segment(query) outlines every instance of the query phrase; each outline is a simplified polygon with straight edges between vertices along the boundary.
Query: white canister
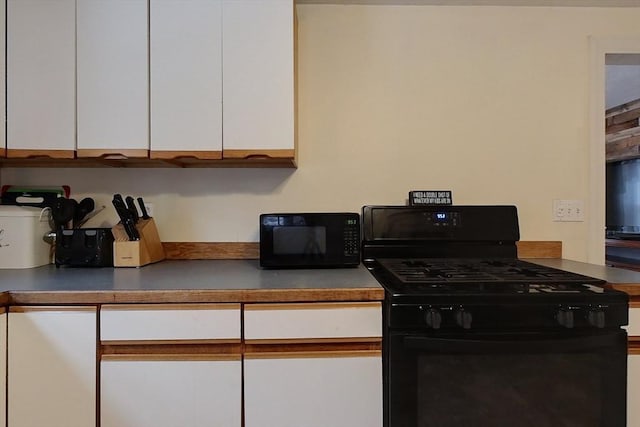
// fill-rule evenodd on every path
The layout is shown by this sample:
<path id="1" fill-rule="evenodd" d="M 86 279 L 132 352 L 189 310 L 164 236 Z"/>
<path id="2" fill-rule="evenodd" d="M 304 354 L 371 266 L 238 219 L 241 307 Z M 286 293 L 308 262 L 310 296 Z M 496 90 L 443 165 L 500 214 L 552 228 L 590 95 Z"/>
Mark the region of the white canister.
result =
<path id="1" fill-rule="evenodd" d="M 32 268 L 50 263 L 50 245 L 43 240 L 44 235 L 50 231 L 47 211 L 41 208 L 1 205 L 0 210 L 0 269 Z"/>

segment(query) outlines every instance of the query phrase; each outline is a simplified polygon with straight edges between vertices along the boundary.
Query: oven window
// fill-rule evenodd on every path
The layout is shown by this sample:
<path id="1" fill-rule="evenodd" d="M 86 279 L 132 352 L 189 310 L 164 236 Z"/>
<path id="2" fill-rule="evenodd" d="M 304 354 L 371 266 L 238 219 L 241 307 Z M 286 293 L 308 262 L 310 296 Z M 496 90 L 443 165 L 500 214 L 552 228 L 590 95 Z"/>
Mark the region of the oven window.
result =
<path id="1" fill-rule="evenodd" d="M 286 227 L 273 227 L 273 252 L 277 255 L 326 255 L 326 227 L 320 226 L 288 226 Z"/>
<path id="2" fill-rule="evenodd" d="M 599 357 L 593 354 L 505 355 L 420 355 L 417 360 L 417 425 L 421 427 L 433 426 L 448 427 L 485 425 L 489 426 L 554 427 L 566 426 L 585 427 L 601 425 L 602 378 L 599 373 Z"/>
<path id="3" fill-rule="evenodd" d="M 503 342 L 494 337 L 483 339 L 480 335 L 468 340 L 462 337 L 432 339 L 427 336 L 392 334 L 385 351 L 385 381 L 386 427 L 458 427 L 463 426 L 486 427 L 520 426 L 527 427 L 616 427 L 626 425 L 626 333 L 615 333 L 565 339 L 551 337 L 524 339 L 520 336 L 506 337 Z"/>

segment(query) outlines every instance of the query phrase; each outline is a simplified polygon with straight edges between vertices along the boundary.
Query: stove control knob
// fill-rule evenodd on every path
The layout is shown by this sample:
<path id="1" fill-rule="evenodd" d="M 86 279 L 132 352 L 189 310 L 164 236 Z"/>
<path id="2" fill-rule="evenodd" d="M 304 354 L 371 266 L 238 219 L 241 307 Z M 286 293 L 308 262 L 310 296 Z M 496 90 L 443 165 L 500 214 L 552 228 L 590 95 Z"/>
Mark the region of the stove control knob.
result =
<path id="1" fill-rule="evenodd" d="M 472 320 L 472 316 L 471 312 L 467 311 L 462 308 L 459 308 L 455 313 L 455 319 L 457 324 L 464 329 L 470 329 L 471 327 Z"/>
<path id="2" fill-rule="evenodd" d="M 440 329 L 441 324 L 442 320 L 442 316 L 439 310 L 435 308 L 431 308 L 426 311 L 425 316 L 426 325 L 433 329 Z"/>
<path id="3" fill-rule="evenodd" d="M 574 327 L 574 315 L 573 311 L 568 308 L 562 308 L 556 313 L 556 318 L 559 325 L 564 327 L 570 329 Z"/>
<path id="4" fill-rule="evenodd" d="M 587 317 L 588 323 L 597 328 L 604 328 L 606 324 L 605 319 L 605 312 L 601 309 L 594 308 L 596 309 L 590 309 L 588 313 Z"/>

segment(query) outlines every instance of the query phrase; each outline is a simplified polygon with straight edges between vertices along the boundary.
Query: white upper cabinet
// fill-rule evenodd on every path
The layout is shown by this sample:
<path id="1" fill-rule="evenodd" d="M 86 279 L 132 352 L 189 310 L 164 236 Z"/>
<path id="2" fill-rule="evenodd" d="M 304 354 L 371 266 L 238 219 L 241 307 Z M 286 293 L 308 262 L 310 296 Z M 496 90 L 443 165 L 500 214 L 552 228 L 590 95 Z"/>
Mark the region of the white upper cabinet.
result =
<path id="1" fill-rule="evenodd" d="M 7 0 L 7 141 L 8 157 L 26 157 L 43 154 L 58 158 L 73 158 L 75 147 L 75 0 Z"/>
<path id="2" fill-rule="evenodd" d="M 149 111 L 148 35 L 148 15 L 147 0 L 77 0 L 77 141 L 78 157 L 93 157 L 105 154 L 121 154 L 132 157 L 147 157 L 149 146 Z"/>
<path id="3" fill-rule="evenodd" d="M 295 138 L 294 113 L 294 0 L 223 0 L 223 110 L 223 157 L 228 158 L 241 158 L 257 155 L 290 158 L 294 157 Z"/>
<path id="4" fill-rule="evenodd" d="M 150 4 L 151 136 L 151 158 L 171 158 L 186 156 L 207 159 L 220 159 L 222 155 L 222 32 L 221 26 L 222 0 L 151 0 Z"/>

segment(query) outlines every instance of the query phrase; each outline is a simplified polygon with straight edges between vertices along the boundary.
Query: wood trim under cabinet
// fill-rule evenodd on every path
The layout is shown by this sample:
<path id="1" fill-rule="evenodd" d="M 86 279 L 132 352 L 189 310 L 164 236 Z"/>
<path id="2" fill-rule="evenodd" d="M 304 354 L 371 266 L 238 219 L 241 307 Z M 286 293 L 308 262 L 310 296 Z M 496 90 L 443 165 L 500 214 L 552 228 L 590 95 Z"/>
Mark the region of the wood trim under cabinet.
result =
<path id="1" fill-rule="evenodd" d="M 6 149 L 6 158 L 25 159 L 35 159 L 39 158 L 60 159 L 75 159 L 75 150 L 35 150 L 13 149 Z"/>
<path id="2" fill-rule="evenodd" d="M 149 150 L 143 149 L 122 149 L 115 151 L 108 149 L 78 149 L 76 152 L 78 158 L 99 158 L 105 160 L 122 160 L 136 158 L 149 158 Z"/>
<path id="3" fill-rule="evenodd" d="M 249 159 L 254 158 L 258 159 L 262 158 L 279 159 L 295 159 L 295 149 L 283 149 L 261 150 L 250 150 L 232 149 L 223 151 L 223 158 L 228 159 Z"/>
<path id="4" fill-rule="evenodd" d="M 259 259 L 259 242 L 163 242 L 166 259 L 174 260 L 197 259 Z M 562 241 L 519 241 L 517 244 L 519 258 L 562 258 Z"/>
<path id="5" fill-rule="evenodd" d="M 631 355 L 640 355 L 640 337 L 630 337 L 628 345 L 628 354 Z M 638 339 L 637 341 L 634 339 Z"/>
<path id="6" fill-rule="evenodd" d="M 218 160 L 222 159 L 222 151 L 168 151 L 150 150 L 150 159 L 175 160 L 181 160 L 190 158 L 204 160 Z"/>

